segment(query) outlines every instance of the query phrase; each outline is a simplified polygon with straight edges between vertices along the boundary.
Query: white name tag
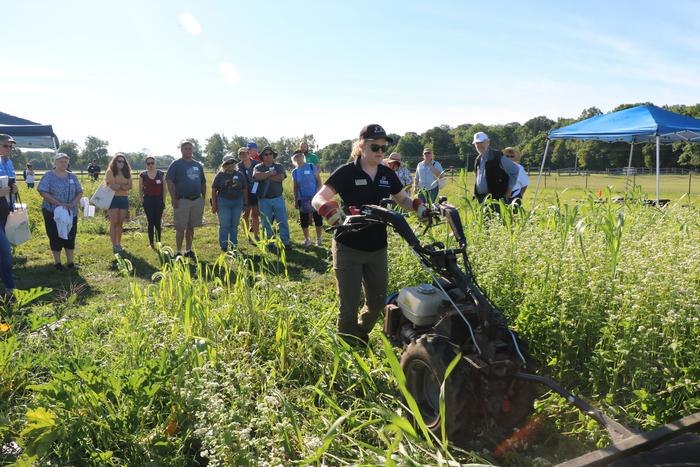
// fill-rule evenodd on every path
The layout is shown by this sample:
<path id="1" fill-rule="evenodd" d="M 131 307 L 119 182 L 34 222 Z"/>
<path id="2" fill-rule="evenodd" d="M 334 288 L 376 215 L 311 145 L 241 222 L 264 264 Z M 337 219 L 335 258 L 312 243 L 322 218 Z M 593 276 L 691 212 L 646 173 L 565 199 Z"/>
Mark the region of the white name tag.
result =
<path id="1" fill-rule="evenodd" d="M 258 181 L 254 182 L 250 191 L 251 193 L 255 194 L 257 192 L 258 186 Z"/>
<path id="2" fill-rule="evenodd" d="M 355 181 L 355 185 L 358 186 L 366 186 L 367 184 L 367 180 L 365 179 L 356 179 Z"/>
<path id="3" fill-rule="evenodd" d="M 156 182 L 156 184 L 160 184 L 163 182 L 159 179 L 157 179 Z"/>
<path id="4" fill-rule="evenodd" d="M 311 173 L 311 172 L 307 170 L 307 171 L 304 172 L 305 175 L 310 175 Z"/>
<path id="5" fill-rule="evenodd" d="M 74 180 L 70 179 L 69 182 L 69 184 L 74 184 Z"/>

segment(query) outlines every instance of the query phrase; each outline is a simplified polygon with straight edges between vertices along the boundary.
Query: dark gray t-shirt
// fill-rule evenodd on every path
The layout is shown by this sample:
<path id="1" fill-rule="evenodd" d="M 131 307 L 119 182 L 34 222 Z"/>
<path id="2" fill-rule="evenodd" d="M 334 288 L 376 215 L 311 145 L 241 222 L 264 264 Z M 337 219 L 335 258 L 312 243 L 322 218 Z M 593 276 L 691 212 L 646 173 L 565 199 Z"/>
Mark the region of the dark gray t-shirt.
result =
<path id="1" fill-rule="evenodd" d="M 230 174 L 223 171 L 217 173 L 213 182 L 217 195 L 229 200 L 238 200 L 243 198 L 243 190 L 247 189 L 247 180 L 244 174 L 236 170 Z"/>
<path id="2" fill-rule="evenodd" d="M 174 182 L 176 194 L 178 198 L 193 198 L 202 195 L 202 185 L 206 183 L 204 168 L 200 162 L 193 160 L 178 159 L 171 163 L 167 171 L 166 180 Z"/>
<path id="3" fill-rule="evenodd" d="M 267 198 L 275 198 L 283 195 L 283 182 L 276 182 L 270 179 L 260 182 L 261 186 L 257 191 L 258 197 Z M 270 167 L 269 167 L 262 163 L 259 164 L 254 167 L 254 173 L 263 173 L 268 172 L 274 166 L 277 175 L 282 174 L 286 176 L 285 168 L 280 164 L 275 163 Z"/>

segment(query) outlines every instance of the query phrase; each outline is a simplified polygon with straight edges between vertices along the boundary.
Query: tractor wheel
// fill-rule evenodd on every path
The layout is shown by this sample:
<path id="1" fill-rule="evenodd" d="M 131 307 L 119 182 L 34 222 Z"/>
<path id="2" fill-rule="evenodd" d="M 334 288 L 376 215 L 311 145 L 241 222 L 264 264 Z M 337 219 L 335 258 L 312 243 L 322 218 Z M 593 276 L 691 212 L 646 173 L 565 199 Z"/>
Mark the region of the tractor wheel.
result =
<path id="1" fill-rule="evenodd" d="M 401 366 L 405 374 L 407 389 L 415 400 L 425 425 L 440 439 L 442 439 L 442 419 L 440 413 L 440 392 L 443 381 L 445 385 L 444 397 L 445 411 L 445 433 L 452 442 L 459 445 L 465 445 L 473 435 L 477 433 L 481 424 L 480 404 L 476 401 L 471 373 L 464 362 L 458 363 L 445 381 L 444 375 L 447 368 L 456 355 L 448 344 L 433 336 L 425 336 L 408 345 L 401 359 Z"/>

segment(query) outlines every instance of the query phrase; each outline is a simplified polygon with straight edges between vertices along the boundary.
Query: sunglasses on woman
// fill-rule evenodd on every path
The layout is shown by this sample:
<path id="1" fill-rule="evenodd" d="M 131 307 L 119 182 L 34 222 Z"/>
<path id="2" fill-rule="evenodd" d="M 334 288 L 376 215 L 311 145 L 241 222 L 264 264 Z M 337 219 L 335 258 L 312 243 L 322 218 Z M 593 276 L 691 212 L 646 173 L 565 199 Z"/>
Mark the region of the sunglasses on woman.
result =
<path id="1" fill-rule="evenodd" d="M 370 149 L 374 152 L 380 152 L 380 150 L 384 153 L 387 151 L 388 147 L 388 145 L 386 144 L 382 145 L 376 144 L 370 144 Z"/>

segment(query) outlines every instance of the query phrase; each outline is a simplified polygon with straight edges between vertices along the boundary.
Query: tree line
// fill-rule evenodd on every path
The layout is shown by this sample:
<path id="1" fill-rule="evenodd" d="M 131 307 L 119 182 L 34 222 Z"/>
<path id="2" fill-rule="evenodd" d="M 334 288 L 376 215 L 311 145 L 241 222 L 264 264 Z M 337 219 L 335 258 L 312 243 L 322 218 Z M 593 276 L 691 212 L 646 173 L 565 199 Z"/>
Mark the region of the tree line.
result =
<path id="1" fill-rule="evenodd" d="M 475 132 L 482 131 L 488 134 L 494 147 L 501 148 L 512 146 L 522 153 L 521 163 L 526 166 L 540 166 L 549 131 L 604 113 L 599 108 L 591 107 L 582 111 L 578 118 L 559 118 L 555 121 L 543 116 L 535 117 L 521 124 L 517 122 L 493 125 L 464 123 L 455 127 L 440 125 L 421 133 L 389 134 L 394 141 L 386 153 L 399 152 L 409 167 L 414 168 L 421 159 L 423 147 L 430 147 L 443 166 L 472 169 L 477 152 L 471 142 Z M 306 142 L 311 150 L 318 153 L 324 170 L 331 170 L 349 160 L 353 141 L 348 139 L 318 149 L 313 133 L 297 137 L 283 137 L 274 141 L 264 137 L 232 136 L 216 133 L 205 140 L 203 145 L 195 138 L 190 138 L 195 144 L 194 158 L 213 169 L 219 167 L 225 154 L 229 152 L 236 154 L 239 147 L 245 146 L 248 141 L 255 141 L 259 149 L 270 145 L 279 155 L 278 162 L 291 167 L 290 156 L 300 143 Z M 572 168 L 595 170 L 624 167 L 628 162 L 630 146 L 626 143 L 585 142 L 569 140 L 558 140 L 551 143 L 547 166 L 553 169 Z M 104 168 L 110 159 L 109 142 L 89 135 L 82 146 L 71 140 L 63 141 L 58 150 L 69 155 L 72 167 L 83 168 L 94 158 Z M 700 168 L 700 144 L 680 142 L 660 147 L 661 167 L 683 167 Z M 35 151 L 17 152 L 12 156 L 17 168 L 30 161 L 37 168 L 52 168 L 52 154 Z M 655 166 L 655 144 L 641 144 L 635 146 L 631 166 L 651 168 Z M 700 119 L 700 103 L 691 106 L 683 105 L 663 106 L 667 110 Z M 143 169 L 145 157 L 152 154 L 145 150 L 125 154 L 134 169 Z M 180 154 L 154 156 L 159 167 L 165 167 Z M 612 112 L 651 103 L 619 105 Z"/>

